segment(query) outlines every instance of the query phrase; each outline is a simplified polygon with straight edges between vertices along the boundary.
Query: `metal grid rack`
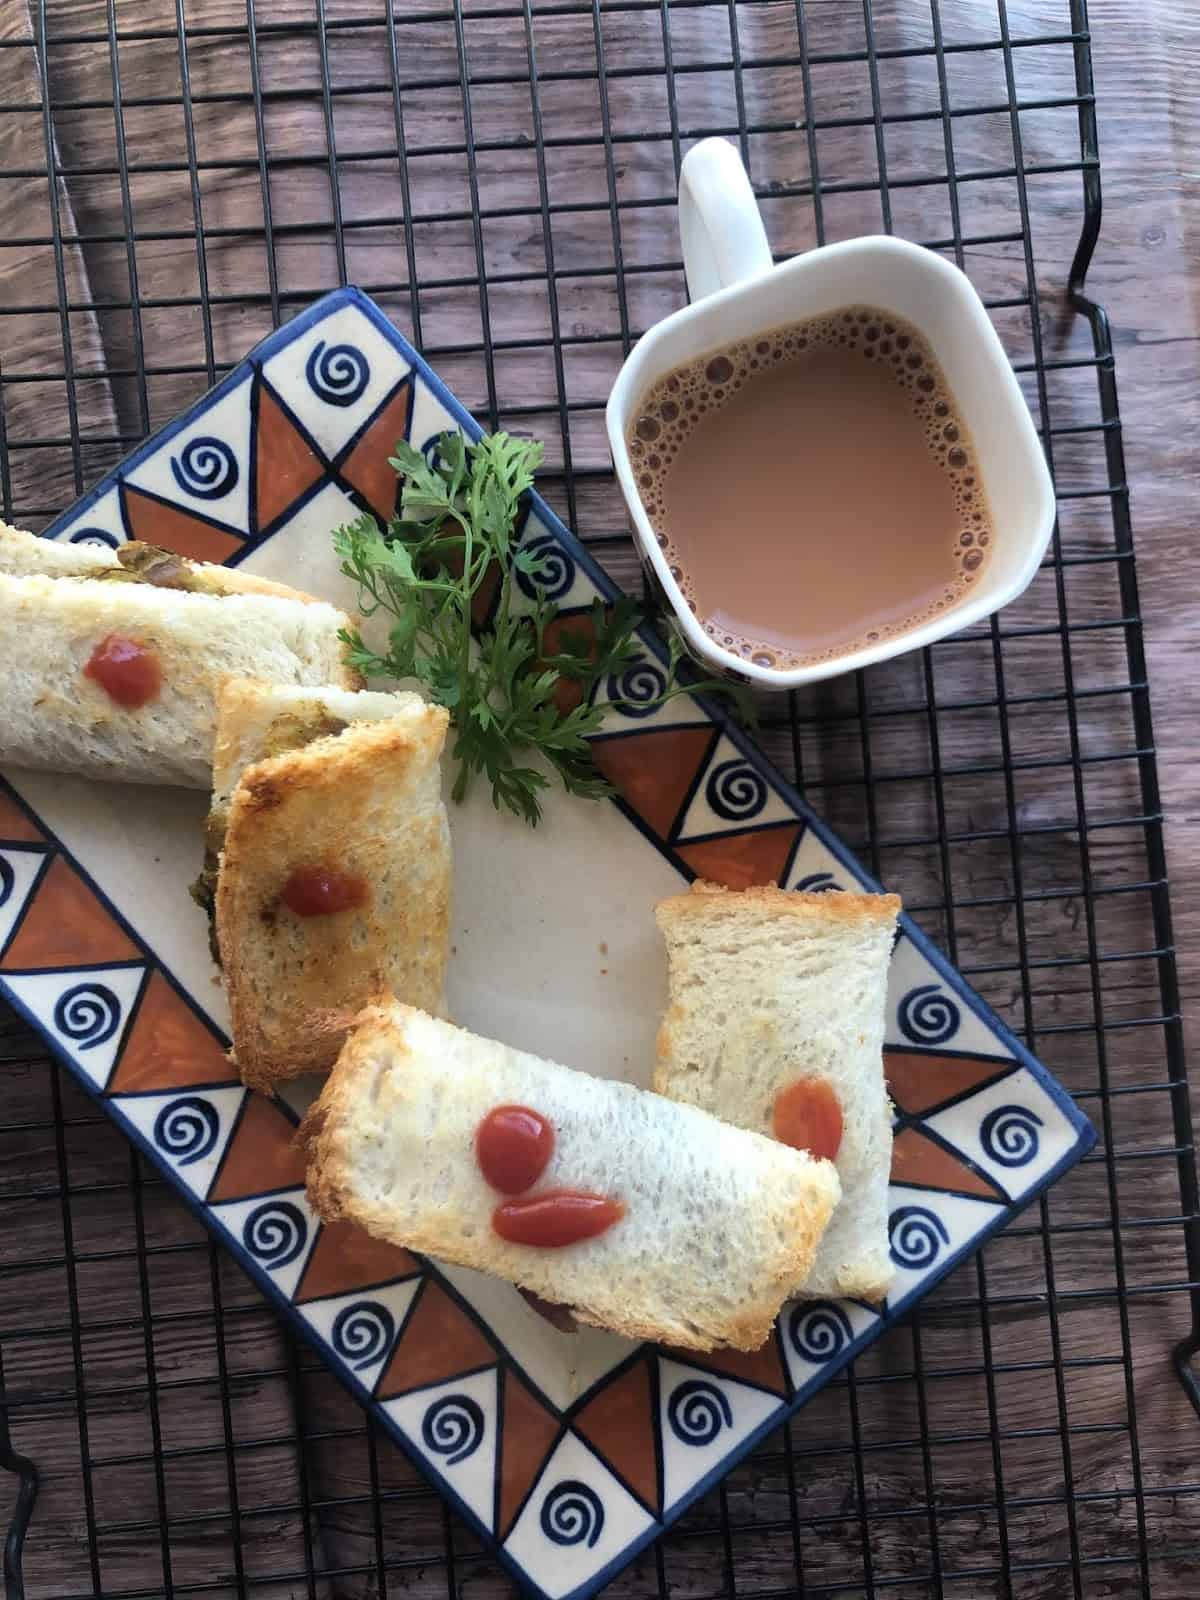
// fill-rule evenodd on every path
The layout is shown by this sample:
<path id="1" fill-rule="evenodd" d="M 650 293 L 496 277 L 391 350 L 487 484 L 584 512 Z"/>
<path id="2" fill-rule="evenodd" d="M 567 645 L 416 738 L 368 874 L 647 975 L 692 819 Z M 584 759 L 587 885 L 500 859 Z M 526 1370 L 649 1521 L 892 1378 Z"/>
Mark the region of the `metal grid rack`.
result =
<path id="1" fill-rule="evenodd" d="M 672 207 L 680 155 L 697 136 L 721 132 L 741 145 L 778 255 L 882 226 L 946 253 L 976 279 L 1022 379 L 1061 491 L 1054 552 L 1027 596 L 989 625 L 872 672 L 762 707 L 767 746 L 1096 1119 L 1100 1150 L 714 1491 L 610 1589 L 613 1594 L 1038 1596 L 1193 1595 L 1199 1485 L 1177 1426 L 1183 1403 L 1168 1357 L 1200 1412 L 1200 1207 L 1182 1050 L 1153 741 L 1109 325 L 1083 284 L 1100 225 L 1100 177 L 1085 0 L 461 0 L 7 0 L 0 36 L 0 508 L 7 519 L 38 528 L 128 448 L 221 375 L 253 341 L 335 282 L 356 281 L 379 299 L 485 423 L 534 430 L 548 440 L 547 494 L 619 579 L 637 574 L 599 423 L 609 380 L 640 331 L 683 298 Z M 496 1568 L 238 1275 L 14 1019 L 0 1019 L 0 1456 L 8 1597 L 493 1595 L 508 1592 Z"/>

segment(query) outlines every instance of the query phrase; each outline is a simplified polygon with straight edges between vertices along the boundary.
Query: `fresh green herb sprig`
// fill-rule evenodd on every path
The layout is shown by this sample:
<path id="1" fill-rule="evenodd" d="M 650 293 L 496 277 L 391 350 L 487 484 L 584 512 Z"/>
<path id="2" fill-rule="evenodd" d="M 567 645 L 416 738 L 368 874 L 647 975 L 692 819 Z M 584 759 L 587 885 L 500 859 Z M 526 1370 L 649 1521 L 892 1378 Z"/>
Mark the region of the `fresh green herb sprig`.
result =
<path id="1" fill-rule="evenodd" d="M 538 753 L 572 794 L 596 799 L 612 791 L 593 763 L 588 739 L 603 723 L 607 703 L 591 704 L 592 692 L 601 679 L 620 673 L 643 654 L 635 633 L 643 615 L 636 603 L 624 597 L 609 605 L 594 601 L 587 628 L 564 624 L 547 637 L 559 611 L 541 584 L 547 557 L 515 542 L 520 508 L 544 453 L 541 443 L 495 433 L 470 444 L 459 433 L 443 433 L 431 460 L 402 440 L 389 463 L 403 480 L 399 513 L 384 532 L 369 514 L 333 533 L 343 572 L 359 586 L 359 609 L 366 618 L 383 611 L 390 619 L 386 654 L 370 650 L 357 630 L 343 634 L 353 664 L 368 675 L 418 679 L 433 701 L 448 708 L 454 733 L 451 755 L 458 767 L 452 793 L 461 802 L 476 775 L 486 776 L 496 808 L 506 808 L 535 826 L 541 815 L 540 796 L 551 780 L 529 757 Z M 714 680 L 682 684 L 676 675 L 682 648 L 673 637 L 665 687 L 654 701 L 637 701 L 643 711 L 695 690 L 736 694 L 728 684 Z M 494 581 L 498 592 L 486 627 L 472 631 L 473 602 Z M 535 597 L 515 592 L 520 574 Z"/>

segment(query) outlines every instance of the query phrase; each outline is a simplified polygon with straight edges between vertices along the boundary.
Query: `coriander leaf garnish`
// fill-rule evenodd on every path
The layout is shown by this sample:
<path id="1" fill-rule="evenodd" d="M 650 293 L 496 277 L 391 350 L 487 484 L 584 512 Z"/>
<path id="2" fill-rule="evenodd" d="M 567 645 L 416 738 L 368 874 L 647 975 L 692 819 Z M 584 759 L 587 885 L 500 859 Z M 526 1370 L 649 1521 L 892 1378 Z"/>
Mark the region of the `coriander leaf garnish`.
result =
<path id="1" fill-rule="evenodd" d="M 595 686 L 643 658 L 636 631 L 643 619 L 640 607 L 626 596 L 607 605 L 597 598 L 586 616 L 562 618 L 542 585 L 547 556 L 515 543 L 521 505 L 543 457 L 542 443 L 497 433 L 470 443 L 459 433 L 442 434 L 430 459 L 404 440 L 397 443 L 390 464 L 402 480 L 399 512 L 384 532 L 369 514 L 333 532 L 333 543 L 344 573 L 357 583 L 362 616 L 387 615 L 389 628 L 385 653 L 369 650 L 357 630 L 342 633 L 351 664 L 370 676 L 417 679 L 432 700 L 448 708 L 454 732 L 450 755 L 457 766 L 452 795 L 461 802 L 477 774 L 490 783 L 493 803 L 537 825 L 549 777 L 529 760 L 537 753 L 570 793 L 593 799 L 612 792 L 593 764 L 588 737 L 600 730 L 610 701 L 592 705 Z M 679 681 L 682 646 L 673 638 L 660 692 L 636 703 L 638 711 L 649 711 L 681 694 L 699 691 L 731 695 L 744 706 L 739 690 L 720 680 Z M 497 591 L 489 620 L 478 632 L 472 627 L 475 598 L 493 581 Z"/>

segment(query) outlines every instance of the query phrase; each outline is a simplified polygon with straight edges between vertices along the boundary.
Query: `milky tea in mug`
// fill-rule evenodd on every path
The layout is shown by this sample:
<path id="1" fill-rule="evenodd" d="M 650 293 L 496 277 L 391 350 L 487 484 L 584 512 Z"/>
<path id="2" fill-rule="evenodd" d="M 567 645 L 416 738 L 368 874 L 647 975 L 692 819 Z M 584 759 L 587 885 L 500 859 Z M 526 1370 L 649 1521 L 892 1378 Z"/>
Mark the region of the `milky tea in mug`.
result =
<path id="1" fill-rule="evenodd" d="M 900 635 L 955 608 L 979 583 L 991 555 L 994 532 L 972 443 L 940 366 L 923 336 L 896 314 L 853 305 L 819 318 L 781 327 L 707 353 L 660 378 L 633 409 L 625 441 L 642 504 L 685 599 L 713 641 L 764 668 L 792 669 L 838 657 Z"/>

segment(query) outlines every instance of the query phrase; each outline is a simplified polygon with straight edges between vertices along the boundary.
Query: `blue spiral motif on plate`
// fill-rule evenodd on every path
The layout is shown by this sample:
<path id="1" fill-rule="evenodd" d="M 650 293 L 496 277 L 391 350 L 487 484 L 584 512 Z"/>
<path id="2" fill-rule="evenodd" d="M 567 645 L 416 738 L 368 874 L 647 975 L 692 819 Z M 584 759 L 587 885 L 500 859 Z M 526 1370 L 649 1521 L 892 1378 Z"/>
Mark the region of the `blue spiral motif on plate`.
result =
<path id="1" fill-rule="evenodd" d="M 64 992 L 56 1003 L 53 1015 L 54 1027 L 82 1050 L 94 1049 L 110 1040 L 116 1033 L 121 1021 L 121 1005 L 116 995 L 107 987 L 98 983 L 81 983 Z"/>
<path id="2" fill-rule="evenodd" d="M 198 1096 L 185 1096 L 162 1106 L 153 1126 L 153 1142 L 183 1167 L 204 1158 L 214 1150 L 219 1133 L 220 1120 L 218 1112 L 211 1102 Z"/>
<path id="3" fill-rule="evenodd" d="M 619 702 L 615 708 L 627 717 L 640 718 L 652 715 L 658 708 L 658 702 L 667 689 L 668 681 L 665 672 L 648 658 L 641 658 L 630 663 L 619 673 L 610 674 L 606 684 L 609 701 Z"/>
<path id="4" fill-rule="evenodd" d="M 561 1482 L 547 1494 L 541 1508 L 540 1525 L 543 1532 L 552 1542 L 561 1546 L 572 1546 L 584 1543 L 590 1548 L 596 1545 L 603 1530 L 605 1518 L 604 1506 L 598 1494 L 588 1485 L 578 1480 L 567 1479 Z"/>
<path id="5" fill-rule="evenodd" d="M 120 542 L 118 538 L 110 532 L 95 526 L 85 526 L 72 534 L 68 542 L 75 544 L 91 546 L 103 546 L 110 549 L 119 549 Z"/>
<path id="6" fill-rule="evenodd" d="M 433 1453 L 445 1457 L 447 1465 L 454 1465 L 468 1458 L 479 1447 L 485 1432 L 484 1413 L 479 1404 L 467 1395 L 453 1394 L 440 1398 L 426 1411 L 422 1423 L 422 1439 L 427 1449 Z"/>
<path id="7" fill-rule="evenodd" d="M 370 367 L 364 354 L 354 346 L 344 343 L 326 347 L 325 340 L 319 340 L 310 352 L 305 369 L 307 381 L 315 394 L 324 402 L 339 407 L 348 407 L 360 399 L 367 387 L 370 377 Z"/>
<path id="8" fill-rule="evenodd" d="M 793 1348 L 802 1359 L 815 1364 L 821 1364 L 831 1359 L 847 1346 L 854 1336 L 850 1320 L 840 1306 L 832 1302 L 819 1302 L 811 1305 L 798 1305 L 793 1308 L 789 1321 L 789 1335 Z"/>
<path id="9" fill-rule="evenodd" d="M 836 890 L 838 886 L 832 874 L 827 871 L 810 874 L 796 882 L 793 887 L 796 891 L 814 893 L 822 893 Z"/>
<path id="10" fill-rule="evenodd" d="M 710 772 L 705 789 L 705 798 L 711 810 L 722 819 L 732 821 L 747 821 L 765 808 L 768 796 L 768 787 L 762 776 L 745 760 L 737 758 L 721 763 Z"/>
<path id="11" fill-rule="evenodd" d="M 238 463 L 233 449 L 224 441 L 213 436 L 197 436 L 189 440 L 178 456 L 171 456 L 171 469 L 178 486 L 192 497 L 207 500 L 221 499 L 235 488 L 240 476 Z"/>
<path id="12" fill-rule="evenodd" d="M 379 1301 L 364 1300 L 343 1307 L 334 1320 L 331 1332 L 331 1342 L 336 1352 L 356 1370 L 360 1370 L 378 1360 L 389 1348 L 395 1333 L 395 1322 L 391 1311 Z"/>
<path id="13" fill-rule="evenodd" d="M 931 1265 L 944 1245 L 949 1243 L 949 1233 L 941 1219 L 934 1212 L 924 1207 L 912 1205 L 901 1207 L 891 1213 L 888 1223 L 889 1246 L 892 1259 L 899 1267 L 919 1270 Z"/>
<path id="14" fill-rule="evenodd" d="M 980 1130 L 980 1142 L 985 1153 L 998 1164 L 1010 1168 L 1025 1166 L 1037 1158 L 1040 1145 L 1038 1129 L 1044 1126 L 1042 1119 L 1029 1108 L 1016 1105 L 1005 1105 L 993 1109 L 983 1120 Z"/>
<path id="15" fill-rule="evenodd" d="M 420 451 L 430 468 L 436 470 L 443 464 L 444 458 L 439 447 L 445 431 L 454 431 L 454 425 L 451 419 L 447 419 L 447 428 L 429 436 L 420 447 Z"/>
<path id="16" fill-rule="evenodd" d="M 516 569 L 517 584 L 528 599 L 537 600 L 540 595 L 550 601 L 558 601 L 569 592 L 575 581 L 576 571 L 573 559 L 553 535 L 545 534 L 520 544 L 520 552 L 536 557 L 537 569 L 532 573 Z"/>
<path id="17" fill-rule="evenodd" d="M 15 883 L 15 875 L 12 867 L 6 858 L 0 857 L 0 907 L 4 906 L 11 897 Z"/>
<path id="18" fill-rule="evenodd" d="M 270 1269 L 278 1269 L 295 1260 L 303 1250 L 307 1237 L 308 1227 L 305 1217 L 298 1207 L 289 1201 L 266 1201 L 250 1213 L 244 1223 L 242 1236 L 245 1247 L 261 1264 Z"/>
<path id="19" fill-rule="evenodd" d="M 926 984 L 912 989 L 901 1000 L 898 1010 L 898 1022 L 901 1032 L 913 1043 L 930 1046 L 945 1043 L 957 1032 L 961 1022 L 961 1011 L 955 1001 L 936 984 Z"/>
<path id="20" fill-rule="evenodd" d="M 671 1394 L 667 1407 L 667 1420 L 672 1431 L 681 1442 L 691 1446 L 699 1447 L 711 1444 L 724 1427 L 732 1427 L 732 1411 L 727 1397 L 716 1385 L 702 1380 L 688 1380 L 678 1385 Z"/>

